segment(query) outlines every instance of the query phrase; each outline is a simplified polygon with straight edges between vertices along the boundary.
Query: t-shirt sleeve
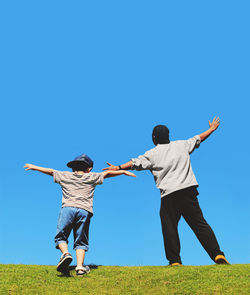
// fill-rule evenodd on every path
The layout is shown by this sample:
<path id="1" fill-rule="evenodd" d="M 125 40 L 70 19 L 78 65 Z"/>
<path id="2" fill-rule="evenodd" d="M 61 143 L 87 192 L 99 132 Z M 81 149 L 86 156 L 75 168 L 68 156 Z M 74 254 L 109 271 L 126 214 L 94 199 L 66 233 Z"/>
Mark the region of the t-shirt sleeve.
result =
<path id="1" fill-rule="evenodd" d="M 53 172 L 53 178 L 55 183 L 59 183 L 60 184 L 62 180 L 63 172 L 55 170 Z"/>
<path id="2" fill-rule="evenodd" d="M 184 141 L 185 142 L 185 146 L 189 153 L 190 154 L 195 150 L 193 149 L 198 148 L 201 142 L 200 136 L 198 135 L 195 136 L 189 139 Z"/>
<path id="3" fill-rule="evenodd" d="M 92 173 L 88 176 L 90 176 L 89 179 L 89 181 L 88 182 L 95 185 L 101 185 L 103 183 L 104 179 L 104 173 Z"/>
<path id="4" fill-rule="evenodd" d="M 143 155 L 141 155 L 137 158 L 132 158 L 131 161 L 132 161 L 132 165 L 131 169 L 134 170 L 140 171 L 143 170 L 150 170 L 152 167 L 152 156 L 150 151 L 148 151 Z"/>

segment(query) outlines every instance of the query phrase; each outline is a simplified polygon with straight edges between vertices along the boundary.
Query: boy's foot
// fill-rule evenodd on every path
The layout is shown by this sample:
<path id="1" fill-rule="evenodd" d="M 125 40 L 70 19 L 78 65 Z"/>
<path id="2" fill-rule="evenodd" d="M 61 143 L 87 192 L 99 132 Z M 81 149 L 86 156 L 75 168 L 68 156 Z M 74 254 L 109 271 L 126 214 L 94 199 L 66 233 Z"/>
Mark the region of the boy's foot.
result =
<path id="1" fill-rule="evenodd" d="M 81 276 L 89 273 L 90 271 L 90 270 L 89 266 L 83 266 L 81 267 L 77 267 L 75 268 L 76 272 L 77 277 L 78 276 Z"/>
<path id="2" fill-rule="evenodd" d="M 224 264 L 229 265 L 230 264 L 226 259 L 224 255 L 217 255 L 215 258 L 215 263 L 218 264 Z"/>
<path id="3" fill-rule="evenodd" d="M 181 263 L 177 262 L 173 263 L 170 263 L 169 266 L 183 266 Z"/>
<path id="4" fill-rule="evenodd" d="M 62 255 L 58 264 L 57 265 L 57 271 L 60 272 L 64 273 L 68 271 L 68 267 L 69 265 L 72 261 L 72 257 L 70 253 L 66 253 Z"/>

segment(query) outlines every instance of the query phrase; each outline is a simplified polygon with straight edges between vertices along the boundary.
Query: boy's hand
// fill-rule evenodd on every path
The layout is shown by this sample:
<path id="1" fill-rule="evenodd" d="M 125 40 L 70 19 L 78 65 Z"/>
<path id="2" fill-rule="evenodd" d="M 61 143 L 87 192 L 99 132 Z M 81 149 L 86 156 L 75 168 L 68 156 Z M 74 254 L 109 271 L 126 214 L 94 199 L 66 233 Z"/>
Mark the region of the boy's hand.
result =
<path id="1" fill-rule="evenodd" d="M 133 173 L 129 171 L 125 170 L 123 170 L 125 175 L 135 177 L 137 176 Z"/>
<path id="2" fill-rule="evenodd" d="M 25 164 L 24 168 L 27 168 L 24 170 L 35 170 L 36 166 L 32 164 Z"/>
<path id="3" fill-rule="evenodd" d="M 25 164 L 24 168 L 27 168 L 24 170 L 33 170 L 38 171 L 51 176 L 53 175 L 54 170 L 50 168 L 46 168 L 37 166 L 32 164 Z"/>
<path id="4" fill-rule="evenodd" d="M 219 117 L 216 118 L 215 116 L 212 122 L 212 124 L 209 120 L 209 125 L 211 130 L 215 131 L 218 127 L 220 125 L 220 121 Z"/>
<path id="5" fill-rule="evenodd" d="M 102 169 L 103 170 L 105 171 L 106 170 L 111 170 L 115 171 L 119 170 L 119 167 L 111 164 L 111 163 L 107 162 L 107 164 L 110 166 Z"/>

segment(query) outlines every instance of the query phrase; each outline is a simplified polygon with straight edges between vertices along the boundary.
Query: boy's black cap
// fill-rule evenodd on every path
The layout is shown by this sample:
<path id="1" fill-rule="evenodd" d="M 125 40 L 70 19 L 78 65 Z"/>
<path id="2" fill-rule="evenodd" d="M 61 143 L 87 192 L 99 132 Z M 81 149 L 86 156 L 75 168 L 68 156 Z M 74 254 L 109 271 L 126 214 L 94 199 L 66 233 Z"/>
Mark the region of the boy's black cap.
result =
<path id="1" fill-rule="evenodd" d="M 77 165 L 81 164 L 85 164 L 89 167 L 93 167 L 94 163 L 91 158 L 86 155 L 87 154 L 83 154 L 79 156 L 78 156 L 72 161 L 68 162 L 67 165 L 70 169 L 71 168 Z"/>

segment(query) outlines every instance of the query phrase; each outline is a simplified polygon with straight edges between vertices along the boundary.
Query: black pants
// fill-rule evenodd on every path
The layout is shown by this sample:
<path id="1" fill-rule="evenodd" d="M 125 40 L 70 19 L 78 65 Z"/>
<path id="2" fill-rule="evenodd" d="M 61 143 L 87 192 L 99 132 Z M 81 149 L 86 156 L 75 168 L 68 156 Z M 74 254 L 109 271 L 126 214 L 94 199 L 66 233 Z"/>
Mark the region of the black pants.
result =
<path id="1" fill-rule="evenodd" d="M 218 254 L 225 255 L 220 249 L 217 240 L 213 231 L 204 218 L 197 199 L 198 192 L 195 186 L 177 191 L 166 196 L 161 199 L 161 206 L 160 213 L 166 257 L 170 263 L 178 262 L 181 263 L 180 252 L 180 244 L 178 232 L 178 223 L 182 215 L 191 228 L 203 247 L 211 258 L 213 260 Z"/>

